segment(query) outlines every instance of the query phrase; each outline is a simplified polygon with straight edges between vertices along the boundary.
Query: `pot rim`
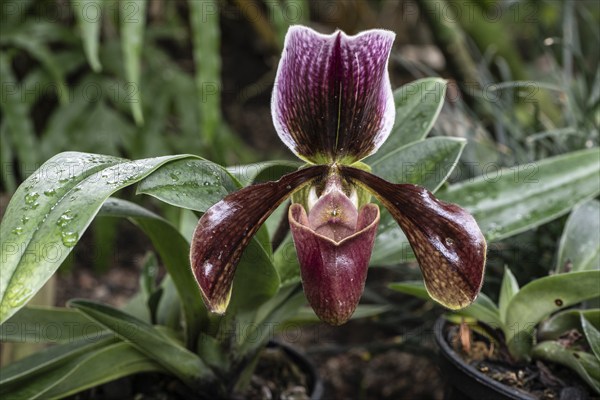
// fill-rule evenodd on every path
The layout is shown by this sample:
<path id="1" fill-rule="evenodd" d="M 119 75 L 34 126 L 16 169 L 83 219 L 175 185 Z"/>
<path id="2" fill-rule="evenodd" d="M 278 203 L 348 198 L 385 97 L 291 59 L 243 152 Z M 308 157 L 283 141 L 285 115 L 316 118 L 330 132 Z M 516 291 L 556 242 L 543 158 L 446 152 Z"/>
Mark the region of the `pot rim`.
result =
<path id="1" fill-rule="evenodd" d="M 447 361 L 461 373 L 468 376 L 481 385 L 495 391 L 506 398 L 518 400 L 536 400 L 536 398 L 528 393 L 495 380 L 479 371 L 472 366 L 466 363 L 458 353 L 454 351 L 447 341 L 444 334 L 444 330 L 446 326 L 452 324 L 441 315 L 436 321 L 434 327 L 434 334 L 435 340 L 439 347 L 442 354 Z"/>

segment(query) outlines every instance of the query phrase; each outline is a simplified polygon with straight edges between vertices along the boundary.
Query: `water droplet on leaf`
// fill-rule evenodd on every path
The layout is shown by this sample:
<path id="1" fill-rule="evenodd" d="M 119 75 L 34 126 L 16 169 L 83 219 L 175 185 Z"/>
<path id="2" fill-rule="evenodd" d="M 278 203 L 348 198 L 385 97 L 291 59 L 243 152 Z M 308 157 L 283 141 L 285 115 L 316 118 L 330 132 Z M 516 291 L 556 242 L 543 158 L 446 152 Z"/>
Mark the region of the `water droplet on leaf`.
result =
<path id="1" fill-rule="evenodd" d="M 74 247 L 78 240 L 78 234 L 75 232 L 69 231 L 65 231 L 61 233 L 61 238 L 64 245 L 68 247 Z"/>
<path id="2" fill-rule="evenodd" d="M 39 197 L 39 194 L 36 192 L 32 192 L 30 193 L 25 195 L 25 203 L 28 205 L 33 205 L 38 197 Z"/>

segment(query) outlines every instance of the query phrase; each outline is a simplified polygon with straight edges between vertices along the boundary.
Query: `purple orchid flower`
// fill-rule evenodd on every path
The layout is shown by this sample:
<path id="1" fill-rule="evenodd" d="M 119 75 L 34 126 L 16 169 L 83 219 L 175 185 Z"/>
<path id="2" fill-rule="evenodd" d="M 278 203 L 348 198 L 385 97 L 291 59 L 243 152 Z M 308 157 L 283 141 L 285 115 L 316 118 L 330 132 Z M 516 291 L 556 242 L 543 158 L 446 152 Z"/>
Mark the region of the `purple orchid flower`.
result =
<path id="1" fill-rule="evenodd" d="M 415 185 L 390 183 L 370 173 L 370 168 L 360 161 L 375 152 L 387 138 L 394 122 L 395 108 L 387 68 L 388 61 L 395 34 L 384 30 L 370 30 L 351 37 L 339 30 L 331 35 L 322 35 L 304 26 L 293 26 L 288 30 L 272 97 L 272 114 L 275 127 L 281 139 L 307 166 L 284 176 L 278 181 L 252 185 L 229 195 L 209 209 L 201 218 L 193 236 L 191 252 L 191 265 L 208 308 L 215 313 L 224 313 L 229 301 L 235 269 L 249 241 L 269 215 L 286 199 L 293 196 L 288 218 L 300 265 L 301 278 L 307 299 L 317 315 L 329 324 L 338 325 L 347 321 L 356 308 L 363 291 L 380 216 L 379 207 L 369 202 L 372 194 L 385 206 L 404 231 L 419 262 L 427 289 L 431 297 L 450 309 L 462 308 L 470 304 L 478 294 L 482 284 L 486 252 L 485 240 L 473 217 L 463 208 L 437 200 L 428 190 Z"/>

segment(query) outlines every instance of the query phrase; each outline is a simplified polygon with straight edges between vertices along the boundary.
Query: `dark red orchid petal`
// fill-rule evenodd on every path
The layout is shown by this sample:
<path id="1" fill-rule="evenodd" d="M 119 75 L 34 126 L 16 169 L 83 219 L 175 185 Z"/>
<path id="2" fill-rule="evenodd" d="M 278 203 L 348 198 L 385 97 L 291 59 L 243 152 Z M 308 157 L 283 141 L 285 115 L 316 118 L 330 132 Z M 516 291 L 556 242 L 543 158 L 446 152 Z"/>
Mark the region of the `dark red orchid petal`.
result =
<path id="1" fill-rule="evenodd" d="M 367 271 L 380 216 L 378 207 L 372 203 L 363 206 L 358 215 L 353 233 L 340 241 L 316 232 L 311 228 L 308 215 L 301 204 L 292 204 L 289 210 L 290 227 L 299 259 L 302 281 L 305 294 L 312 308 L 320 319 L 332 325 L 340 325 L 344 323 L 350 318 L 357 306 L 363 291 L 367 275 Z M 332 223 L 337 226 L 337 221 Z"/>
<path id="2" fill-rule="evenodd" d="M 209 309 L 216 313 L 224 313 L 229 301 L 235 269 L 244 250 L 252 237 L 272 212 L 293 192 L 328 172 L 328 166 L 312 166 L 286 175 L 277 181 L 250 186 L 228 195 L 222 200 L 211 207 L 201 218 L 195 230 L 191 244 L 190 259 L 193 272 L 200 287 L 202 295 Z"/>
<path id="3" fill-rule="evenodd" d="M 483 279 L 486 254 L 486 242 L 475 220 L 467 211 L 456 205 L 440 201 L 424 188 L 409 184 L 393 184 L 367 172 L 349 167 L 341 167 L 342 175 L 367 188 L 381 201 L 398 223 L 406 235 L 421 267 L 426 287 L 431 297 L 446 307 L 452 309 L 463 308 L 473 302 L 480 290 Z"/>
<path id="4" fill-rule="evenodd" d="M 354 36 L 347 36 L 344 32 L 338 31 L 330 35 L 322 35 L 309 28 L 301 26 L 291 26 L 288 31 L 275 82 L 271 106 L 274 125 L 282 141 L 300 158 L 315 163 L 321 163 L 343 159 L 357 161 L 371 154 L 379 148 L 389 134 L 394 123 L 395 107 L 387 67 L 389 56 L 395 36 L 394 32 L 383 30 L 369 30 Z"/>

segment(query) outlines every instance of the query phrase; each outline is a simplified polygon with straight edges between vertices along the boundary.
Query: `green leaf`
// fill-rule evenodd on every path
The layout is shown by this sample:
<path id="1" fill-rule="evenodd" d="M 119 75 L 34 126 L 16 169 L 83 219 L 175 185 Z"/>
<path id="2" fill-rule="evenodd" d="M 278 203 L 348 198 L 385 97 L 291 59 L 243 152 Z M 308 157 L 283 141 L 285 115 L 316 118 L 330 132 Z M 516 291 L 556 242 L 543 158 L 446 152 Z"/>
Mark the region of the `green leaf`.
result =
<path id="1" fill-rule="evenodd" d="M 71 3 L 83 40 L 84 51 L 91 67 L 95 72 L 100 72 L 102 69 L 98 56 L 99 52 L 100 32 L 102 16 L 104 12 L 103 1 L 99 0 L 79 0 Z"/>
<path id="2" fill-rule="evenodd" d="M 595 271 L 586 271 L 548 276 L 533 281 L 524 286 L 512 299 L 509 303 L 506 315 L 505 336 L 512 354 L 519 359 L 527 358 L 532 344 L 532 333 L 539 322 L 552 313 L 559 310 L 599 296 L 598 285 L 600 281 L 600 270 Z"/>
<path id="3" fill-rule="evenodd" d="M 132 88 L 132 96 L 127 98 L 130 103 L 133 116 L 137 125 L 143 125 L 143 119 L 140 88 L 140 74 L 141 58 L 143 43 L 144 30 L 146 19 L 146 9 L 147 1 L 143 0 L 123 0 L 119 3 L 121 8 L 120 13 L 121 40 L 126 76 L 129 82 L 126 85 L 125 89 Z"/>
<path id="4" fill-rule="evenodd" d="M 453 312 L 455 314 L 473 318 L 486 324 L 494 328 L 498 328 L 502 327 L 502 323 L 500 319 L 499 311 L 493 301 L 483 293 L 480 293 L 475 301 L 469 306 L 459 311 Z M 390 288 L 399 292 L 411 295 L 421 299 L 433 301 L 428 294 L 422 281 L 409 281 L 403 282 L 393 283 L 389 285 Z"/>
<path id="5" fill-rule="evenodd" d="M 152 326 L 117 309 L 104 305 L 84 300 L 71 300 L 68 305 L 76 308 L 90 318 L 105 326 L 112 331 L 119 337 L 129 343 L 135 348 L 152 359 L 179 378 L 192 389 L 202 380 L 209 380 L 213 378 L 212 372 L 198 356 L 163 334 Z"/>
<path id="6" fill-rule="evenodd" d="M 10 136 L 9 138 L 9 127 L 6 118 L 0 123 L 0 159 L 5 160 L 10 160 L 15 159 Z M 0 183 L 8 194 L 12 194 L 17 188 L 17 181 L 16 172 L 13 166 L 5 162 L 4 167 L 4 171 L 0 179 Z M 0 68 L 3 68 L 1 64 Z"/>
<path id="7" fill-rule="evenodd" d="M 20 186 L 13 196 L 6 210 L 0 229 L 2 240 L 0 255 L 2 262 L 0 269 L 3 278 L 0 282 L 0 323 L 4 322 L 27 302 L 53 274 L 70 252 L 97 213 L 104 201 L 113 193 L 140 180 L 165 163 L 190 156 L 182 155 L 130 161 L 113 157 L 73 152 L 59 154 L 46 162 Z"/>
<path id="8" fill-rule="evenodd" d="M 417 184 L 435 192 L 446 180 L 456 165 L 467 141 L 460 138 L 436 137 L 425 140 L 408 144 L 389 153 L 370 164 L 374 174 L 394 183 L 408 183 Z"/>
<path id="9" fill-rule="evenodd" d="M 600 182 L 597 177 L 600 172 L 600 152 L 598 148 L 594 148 L 545 159 L 536 163 L 517 166 L 512 168 L 496 170 L 467 182 L 450 186 L 447 190 L 438 192 L 438 197 L 443 200 L 459 204 L 473 214 L 488 241 L 502 239 L 541 225 L 566 213 L 577 203 L 597 196 L 600 192 Z"/>
<path id="10" fill-rule="evenodd" d="M 271 161 L 248 164 L 229 167 L 227 169 L 244 187 L 254 183 L 278 180 L 282 176 L 298 169 L 303 164 L 292 161 L 278 160 L 280 161 Z"/>
<path id="11" fill-rule="evenodd" d="M 581 315 L 581 325 L 584 333 L 589 344 L 591 349 L 596 357 L 597 361 L 600 362 L 600 330 L 596 328 L 593 324 L 588 321 L 584 315 Z"/>
<path id="12" fill-rule="evenodd" d="M 555 340 L 562 336 L 568 331 L 574 329 L 582 331 L 581 322 L 582 318 L 586 318 L 592 325 L 598 329 L 600 329 L 600 309 L 585 309 L 581 310 L 577 309 L 572 309 L 570 310 L 565 310 L 557 313 L 550 318 L 541 322 L 537 330 L 537 334 L 538 340 Z"/>
<path id="13" fill-rule="evenodd" d="M 588 353 L 567 349 L 559 343 L 555 341 L 545 341 L 536 345 L 533 349 L 532 356 L 536 358 L 565 365 L 574 371 L 598 394 L 600 394 L 600 379 L 592 375 L 597 374 L 600 369 L 600 363 L 595 357 Z"/>
<path id="14" fill-rule="evenodd" d="M 62 365 L 38 375 L 28 376 L 26 384 L 16 385 L 4 388 L 0 393 L 6 394 L 8 398 L 25 398 L 29 399 L 48 398 L 62 398 L 92 387 L 127 376 L 143 372 L 165 372 L 162 367 L 126 343 L 114 343 L 85 354 Z"/>
<path id="15" fill-rule="evenodd" d="M 175 227 L 159 216 L 133 203 L 111 197 L 102 205 L 101 215 L 124 217 L 128 218 L 143 231 L 151 240 L 156 250 L 160 256 L 177 290 L 185 318 L 186 340 L 188 345 L 192 345 L 196 340 L 201 328 L 201 324 L 207 319 L 207 312 L 201 297 L 198 285 L 189 265 L 189 243 L 178 231 Z"/>
<path id="16" fill-rule="evenodd" d="M 280 278 L 268 254 L 260 243 L 254 238 L 245 250 L 236 270 L 230 302 L 226 311 L 234 315 L 240 310 L 254 310 L 260 305 L 275 295 L 280 286 Z"/>
<path id="17" fill-rule="evenodd" d="M 283 286 L 300 282 L 300 268 L 295 246 L 291 237 L 291 235 L 288 235 L 275 252 L 273 256 L 273 263 L 280 277 L 282 287 Z"/>
<path id="18" fill-rule="evenodd" d="M 447 84 L 445 80 L 437 78 L 427 78 L 412 82 L 394 91 L 394 99 L 396 107 L 396 113 L 395 122 L 389 137 L 379 150 L 366 161 L 368 165 L 386 156 L 391 152 L 409 143 L 421 140 L 428 134 L 439 114 L 444 102 Z"/>
<path id="19" fill-rule="evenodd" d="M 221 151 L 220 146 L 221 141 L 217 134 L 221 131 L 220 125 L 222 124 L 221 109 L 221 98 L 220 94 L 222 90 L 220 77 L 221 71 L 220 42 L 219 15 L 219 4 L 213 0 L 204 1 L 188 1 L 193 50 L 195 70 L 195 78 L 198 101 L 200 121 L 200 132 L 204 137 L 209 148 L 215 148 L 216 158 L 219 161 Z"/>
<path id="20" fill-rule="evenodd" d="M 36 152 L 31 150 L 38 147 L 37 139 L 35 133 L 33 122 L 29 115 L 29 106 L 22 99 L 24 94 L 22 86 L 14 75 L 9 61 L 5 52 L 0 52 L 0 77 L 3 86 L 0 98 L 0 103 L 2 106 L 2 114 L 5 119 L 7 132 L 6 138 L 10 140 L 14 146 L 14 150 L 22 167 L 30 168 L 38 163 Z M 7 163 L 12 159 L 3 158 L 4 162 Z"/>
<path id="21" fill-rule="evenodd" d="M 49 48 L 49 46 L 45 44 L 43 39 L 35 36 L 35 32 L 29 29 L 38 26 L 42 26 L 45 24 L 41 24 L 28 25 L 26 30 L 12 35 L 8 35 L 8 41 L 3 36 L 5 43 L 24 50 L 40 62 L 52 77 L 56 86 L 56 93 L 62 105 L 66 105 L 69 100 L 67 86 L 65 80 L 65 72 L 64 67 L 57 58 L 55 52 Z M 48 24 L 51 30 L 44 33 L 60 31 L 62 28 L 54 24 Z M 28 102 L 23 102 L 24 106 Z M 39 90 L 35 91 L 39 94 Z"/>
<path id="22" fill-rule="evenodd" d="M 23 381 L 29 381 L 31 376 L 50 370 L 55 370 L 60 366 L 71 361 L 79 359 L 82 356 L 115 343 L 117 339 L 112 335 L 101 334 L 94 341 L 89 337 L 82 337 L 66 343 L 47 348 L 2 368 L 2 373 L 0 376 L 0 394 L 4 394 L 6 389 L 14 385 L 18 386 L 22 385 Z"/>
<path id="23" fill-rule="evenodd" d="M 569 217 L 566 224 L 559 244 L 558 257 L 556 268 L 556 273 L 565 272 L 568 265 L 572 271 L 580 271 L 596 269 L 600 269 L 600 202 L 597 200 L 591 200 L 575 208 Z"/>
<path id="24" fill-rule="evenodd" d="M 505 267 L 505 270 L 501 286 L 501 289 L 498 302 L 499 308 L 500 318 L 503 323 L 507 322 L 506 321 L 506 315 L 509 303 L 517 292 L 519 291 L 519 287 L 518 283 L 516 279 L 508 267 Z"/>
<path id="25" fill-rule="evenodd" d="M 204 159 L 178 160 L 165 166 L 140 182 L 137 189 L 137 193 L 147 194 L 157 198 L 162 201 L 178 207 L 203 212 L 219 201 L 229 193 L 240 188 L 236 181 L 223 167 Z"/>
<path id="26" fill-rule="evenodd" d="M 239 186 L 235 179 L 224 169 L 218 165 L 205 160 L 183 160 L 186 162 L 176 162 L 172 165 L 168 165 L 151 175 L 139 185 L 138 192 L 149 194 L 159 199 L 175 206 L 204 212 L 230 192 L 237 190 Z M 231 312 L 238 307 L 245 308 L 253 308 L 274 294 L 279 286 L 280 282 L 278 275 L 270 259 L 271 251 L 268 234 L 264 225 L 251 241 L 244 253 L 237 268 L 235 277 L 231 303 L 227 309 Z"/>
<path id="27" fill-rule="evenodd" d="M 0 340 L 5 341 L 17 342 L 40 343 L 52 342 L 67 343 L 83 338 L 90 340 L 95 340 L 105 332 L 104 328 L 80 313 L 66 308 L 39 306 L 28 306 L 21 309 L 8 320 L 0 326 Z"/>

